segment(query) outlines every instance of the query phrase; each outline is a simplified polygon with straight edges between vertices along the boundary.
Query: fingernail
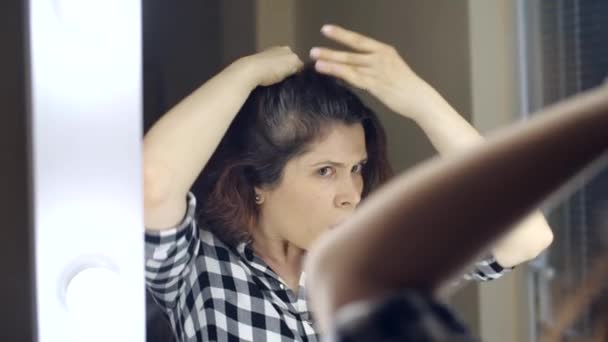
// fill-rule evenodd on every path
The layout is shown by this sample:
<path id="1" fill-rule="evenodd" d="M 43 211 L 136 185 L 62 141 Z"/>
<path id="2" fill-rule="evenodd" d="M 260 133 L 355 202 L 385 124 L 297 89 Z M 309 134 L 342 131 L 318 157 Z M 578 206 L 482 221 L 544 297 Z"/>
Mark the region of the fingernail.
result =
<path id="1" fill-rule="evenodd" d="M 329 33 L 332 29 L 332 26 L 328 24 L 324 25 L 323 26 L 321 29 L 321 32 L 325 33 Z"/>
<path id="2" fill-rule="evenodd" d="M 315 47 L 310 50 L 310 56 L 314 58 L 315 58 L 319 57 L 320 53 L 320 49 L 316 47 Z"/>

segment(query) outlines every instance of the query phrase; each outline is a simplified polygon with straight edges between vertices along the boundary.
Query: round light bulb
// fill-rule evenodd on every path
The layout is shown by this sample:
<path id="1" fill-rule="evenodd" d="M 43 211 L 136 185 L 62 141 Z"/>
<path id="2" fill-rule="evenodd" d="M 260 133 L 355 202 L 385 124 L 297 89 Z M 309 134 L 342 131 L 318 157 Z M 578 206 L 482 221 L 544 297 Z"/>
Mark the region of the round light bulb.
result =
<path id="1" fill-rule="evenodd" d="M 102 267 L 91 267 L 82 270 L 73 276 L 67 285 L 65 299 L 68 312 L 73 324 L 76 341 L 122 341 L 121 335 L 128 330 L 128 317 L 124 317 L 125 310 L 121 310 L 121 306 L 128 302 L 125 298 L 121 278 L 116 272 Z"/>

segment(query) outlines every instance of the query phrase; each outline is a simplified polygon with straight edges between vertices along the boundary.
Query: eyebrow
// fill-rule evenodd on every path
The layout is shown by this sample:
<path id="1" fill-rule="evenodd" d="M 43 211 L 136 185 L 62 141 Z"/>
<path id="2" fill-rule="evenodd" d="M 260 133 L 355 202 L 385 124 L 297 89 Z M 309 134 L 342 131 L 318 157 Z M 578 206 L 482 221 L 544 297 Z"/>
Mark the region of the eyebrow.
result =
<path id="1" fill-rule="evenodd" d="M 310 165 L 313 167 L 319 166 L 322 165 L 330 165 L 336 167 L 345 167 L 347 166 L 343 163 L 327 160 L 325 161 L 320 162 Z M 368 158 L 367 157 L 362 159 L 356 164 L 359 164 L 367 162 Z"/>

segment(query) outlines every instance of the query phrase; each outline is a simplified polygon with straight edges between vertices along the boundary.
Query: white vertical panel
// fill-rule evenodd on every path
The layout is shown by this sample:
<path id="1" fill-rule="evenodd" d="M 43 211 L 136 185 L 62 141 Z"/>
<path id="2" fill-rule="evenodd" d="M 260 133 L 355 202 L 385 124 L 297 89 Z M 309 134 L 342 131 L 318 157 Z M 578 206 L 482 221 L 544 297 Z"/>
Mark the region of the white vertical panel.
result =
<path id="1" fill-rule="evenodd" d="M 517 25 L 519 12 L 517 10 L 518 3 L 510 0 L 491 1 L 477 0 L 469 0 L 469 16 L 471 81 L 473 117 L 473 124 L 483 132 L 487 132 L 519 119 L 522 98 L 518 82 L 520 63 Z M 480 336 L 482 340 L 497 342 L 528 341 L 530 334 L 529 292 L 527 290 L 527 265 L 520 265 L 511 273 L 496 281 L 479 285 Z"/>
<path id="2" fill-rule="evenodd" d="M 44 341 L 145 341 L 145 314 L 143 262 L 143 221 L 141 179 L 141 3 L 135 0 L 30 0 L 30 36 L 33 156 L 34 170 L 34 211 L 39 340 Z"/>

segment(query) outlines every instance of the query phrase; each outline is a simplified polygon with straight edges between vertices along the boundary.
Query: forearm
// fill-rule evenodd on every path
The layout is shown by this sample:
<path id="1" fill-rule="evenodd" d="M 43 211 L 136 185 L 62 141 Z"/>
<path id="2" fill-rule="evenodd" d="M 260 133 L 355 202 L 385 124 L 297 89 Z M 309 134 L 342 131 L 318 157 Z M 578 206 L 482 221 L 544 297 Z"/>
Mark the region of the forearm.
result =
<path id="1" fill-rule="evenodd" d="M 490 250 L 497 262 L 503 267 L 512 267 L 535 258 L 542 252 L 550 246 L 553 240 L 553 233 L 541 211 L 536 211 L 511 228 L 506 235 L 495 242 Z"/>
<path id="2" fill-rule="evenodd" d="M 478 145 L 486 139 L 472 126 L 438 93 L 427 84 L 422 84 L 417 110 L 412 117 L 423 130 L 439 153 L 443 155 L 448 155 Z M 495 243 L 491 251 L 500 265 L 504 267 L 511 267 L 532 259 L 549 246 L 553 238 L 551 230 L 542 213 L 537 211 L 520 222 L 503 238 Z M 496 193 L 496 197 L 500 198 L 501 193 Z"/>
<path id="3" fill-rule="evenodd" d="M 322 320 L 328 320 L 334 310 L 347 303 L 406 288 L 434 290 L 475 256 L 490 242 L 502 235 L 511 225 L 540 203 L 539 202 L 608 149 L 608 89 L 603 89 L 554 108 L 544 115 L 523 126 L 512 128 L 459 156 L 437 159 L 410 173 L 397 178 L 367 200 L 349 221 L 340 230 L 330 231 L 309 255 L 309 282 L 312 286 L 312 299 L 318 293 L 316 303 Z M 500 200 L 494 196 L 500 190 Z"/>
<path id="4" fill-rule="evenodd" d="M 408 108 L 409 112 L 407 116 L 413 119 L 424 132 L 439 154 L 445 155 L 476 145 L 484 140 L 481 134 L 458 113 L 437 91 L 424 81 L 420 80 L 417 90 L 417 99 L 416 103 Z"/>
<path id="5" fill-rule="evenodd" d="M 183 100 L 162 117 L 150 130 L 144 138 L 144 172 L 146 199 L 162 198 L 176 194 L 183 198 L 215 150 L 236 114 L 256 85 L 253 78 L 243 66 L 237 61 L 207 82 Z"/>

